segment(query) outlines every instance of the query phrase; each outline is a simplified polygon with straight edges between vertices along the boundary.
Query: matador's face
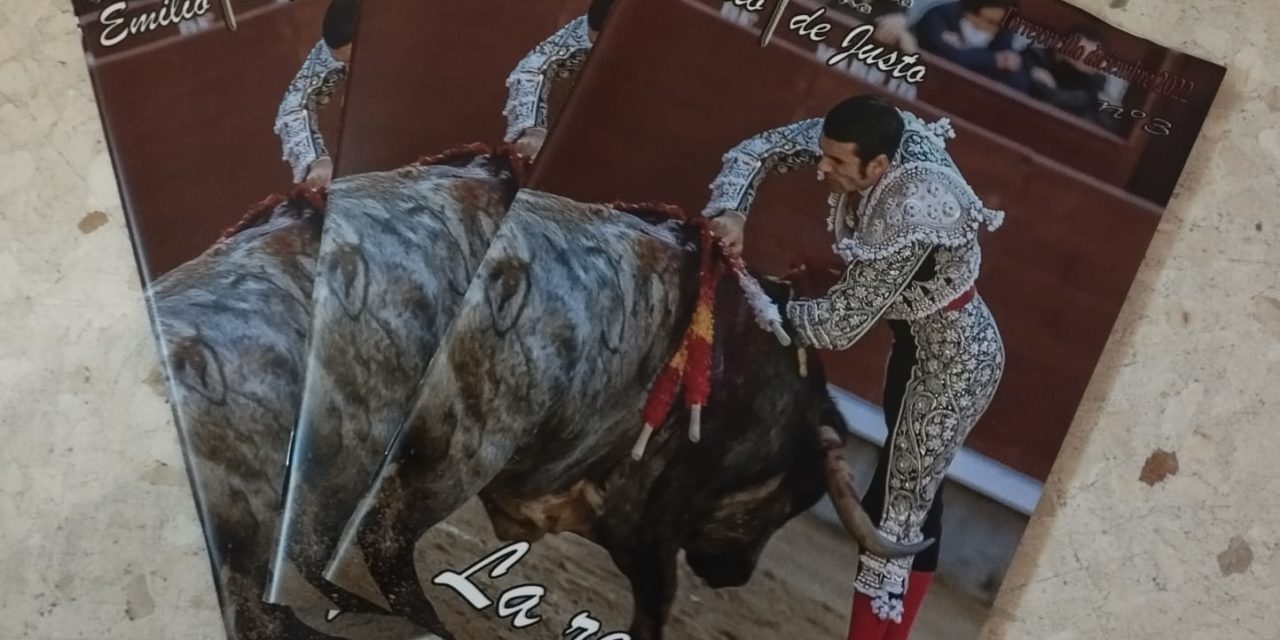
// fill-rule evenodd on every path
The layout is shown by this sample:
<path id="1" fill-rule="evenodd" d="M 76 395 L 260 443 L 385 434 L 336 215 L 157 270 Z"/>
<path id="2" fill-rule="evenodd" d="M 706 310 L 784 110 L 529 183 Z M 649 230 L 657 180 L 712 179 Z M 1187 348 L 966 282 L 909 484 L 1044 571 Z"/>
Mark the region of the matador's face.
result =
<path id="1" fill-rule="evenodd" d="M 856 192 L 867 189 L 875 184 L 889 167 L 889 160 L 883 153 L 866 163 L 858 156 L 858 144 L 851 142 L 838 142 L 823 135 L 820 139 L 822 157 L 817 166 L 820 179 L 825 181 L 832 193 L 843 194 Z"/>

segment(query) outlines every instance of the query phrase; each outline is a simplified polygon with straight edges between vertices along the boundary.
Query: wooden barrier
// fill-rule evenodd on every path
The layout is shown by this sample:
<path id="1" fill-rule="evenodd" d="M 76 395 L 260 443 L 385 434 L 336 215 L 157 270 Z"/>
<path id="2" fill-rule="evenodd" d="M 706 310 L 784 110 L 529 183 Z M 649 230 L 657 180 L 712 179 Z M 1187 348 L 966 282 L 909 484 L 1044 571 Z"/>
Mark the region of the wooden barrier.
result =
<path id="1" fill-rule="evenodd" d="M 183 34 L 174 29 L 166 29 L 95 54 L 90 67 L 125 206 L 130 216 L 136 250 L 144 277 L 155 278 L 202 252 L 251 206 L 269 194 L 287 190 L 292 182 L 289 169 L 283 161 L 280 142 L 272 130 L 279 102 L 306 53 L 319 41 L 325 2 L 245 3 L 236 33 L 217 25 L 198 33 Z M 325 111 L 321 125 L 331 143 L 336 142 L 339 109 Z M 85 30 L 85 37 L 96 42 L 96 29 Z M 253 74 L 241 71 L 252 66 Z"/>
<path id="2" fill-rule="evenodd" d="M 482 2 L 459 2 L 452 0 L 416 0 L 412 2 L 370 2 L 362 8 L 359 39 L 354 54 L 338 170 L 341 175 L 392 168 L 446 148 L 479 141 L 494 144 L 501 142 L 507 124 L 502 112 L 508 93 L 504 81 L 528 51 L 585 11 L 589 0 L 486 0 Z"/>

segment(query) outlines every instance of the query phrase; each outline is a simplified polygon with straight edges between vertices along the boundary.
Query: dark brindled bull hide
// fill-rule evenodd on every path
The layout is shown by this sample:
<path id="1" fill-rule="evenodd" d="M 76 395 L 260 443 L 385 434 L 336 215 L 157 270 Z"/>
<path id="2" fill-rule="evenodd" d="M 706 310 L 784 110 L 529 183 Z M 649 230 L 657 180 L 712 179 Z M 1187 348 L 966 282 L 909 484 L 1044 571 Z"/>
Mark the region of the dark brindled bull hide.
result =
<path id="1" fill-rule="evenodd" d="M 338 179 L 330 189 L 327 208 L 337 215 L 322 224 L 321 215 L 292 204 L 278 207 L 265 219 L 155 281 L 148 289 L 175 413 L 214 570 L 229 637 L 233 640 L 308 640 L 334 637 L 307 626 L 288 608 L 262 602 L 279 521 L 290 440 L 303 403 L 313 292 L 324 224 L 320 319 L 339 329 L 317 342 L 340 350 L 333 340 L 350 339 L 336 367 L 332 351 L 310 352 L 322 376 L 308 388 L 314 404 L 327 411 L 337 402 L 317 395 L 332 392 L 340 400 L 352 386 L 336 392 L 324 385 L 350 382 L 338 368 L 362 371 L 379 365 L 392 376 L 376 385 L 358 385 L 358 398 L 370 412 L 395 404 L 386 394 L 416 387 L 418 378 L 410 369 L 423 367 L 470 277 L 467 264 L 476 265 L 484 250 L 478 239 L 489 235 L 516 188 L 505 159 L 480 156 L 466 166 L 428 165 Z M 381 414 L 365 419 L 354 409 L 339 417 L 356 435 L 335 434 L 357 456 L 336 467 L 305 469 L 338 474 L 369 470 L 354 488 L 358 496 L 384 452 L 390 433 L 359 432 Z M 424 293 L 387 270 L 448 275 Z M 383 330 L 373 337 L 332 319 L 348 313 Z M 334 484 L 322 477 L 314 485 L 292 490 L 295 504 Z M 387 245 L 406 226 L 416 232 L 406 240 Z M 339 531 L 354 505 L 347 505 L 332 530 Z M 437 271 L 432 262 L 434 251 L 445 266 Z M 325 606 L 299 595 L 301 605 Z M 320 441 L 319 455 L 331 453 Z"/>
<path id="2" fill-rule="evenodd" d="M 373 477 L 394 434 L 406 417 L 425 369 L 518 189 L 508 157 L 457 153 L 451 166 L 438 164 L 352 178 L 335 184 L 330 191 L 324 234 L 318 262 L 306 386 L 291 458 L 284 516 L 267 601 L 297 606 L 305 603 L 305 591 L 318 588 L 343 609 L 366 609 L 372 606 L 328 584 L 321 576 L 344 526 Z M 301 575 L 310 585 L 291 584 L 290 577 Z M 292 563 L 298 573 L 283 571 L 286 563 Z"/>
<path id="3" fill-rule="evenodd" d="M 704 414 L 703 440 L 695 445 L 686 438 L 687 411 L 676 411 L 638 464 L 628 456 L 641 425 L 641 411 L 650 385 L 683 334 L 692 310 L 697 284 L 696 234 L 690 229 L 527 190 L 518 195 L 424 377 L 416 402 L 364 501 L 347 526 L 339 551 L 325 574 L 337 584 L 359 592 L 382 592 L 393 609 L 427 626 L 436 624 L 420 589 L 412 553 L 419 536 L 478 494 L 488 510 L 499 537 L 529 539 L 547 532 L 572 531 L 602 544 L 633 585 L 634 611 L 631 632 L 636 639 L 659 639 L 676 591 L 676 556 L 684 548 L 690 567 L 713 587 L 740 585 L 748 580 L 767 541 L 781 525 L 818 502 L 826 487 L 819 425 L 845 432 L 814 357 L 808 379 L 798 374 L 796 349 L 783 347 L 756 326 L 736 281 L 727 277 L 718 291 L 712 399 Z"/>
<path id="4" fill-rule="evenodd" d="M 261 225 L 244 231 L 155 281 L 148 291 L 169 384 L 170 396 L 212 562 L 229 638 L 236 640 L 311 639 L 331 637 L 307 627 L 288 609 L 262 604 L 261 595 L 276 524 L 284 472 L 283 462 L 302 396 L 305 357 L 304 344 L 310 322 L 310 302 L 322 222 L 318 213 L 302 217 L 296 205 L 282 205 Z"/>

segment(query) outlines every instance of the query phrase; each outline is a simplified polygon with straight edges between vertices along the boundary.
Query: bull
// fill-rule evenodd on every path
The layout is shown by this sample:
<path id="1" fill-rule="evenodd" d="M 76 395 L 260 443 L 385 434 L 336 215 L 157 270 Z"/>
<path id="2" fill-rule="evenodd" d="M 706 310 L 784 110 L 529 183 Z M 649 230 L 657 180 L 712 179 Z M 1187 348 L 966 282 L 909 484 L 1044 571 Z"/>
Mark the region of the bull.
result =
<path id="1" fill-rule="evenodd" d="M 358 175 L 334 183 L 329 192 L 325 227 L 318 260 L 306 382 L 288 474 L 285 508 L 266 601 L 297 606 L 306 602 L 307 594 L 317 588 L 342 610 L 380 610 L 380 598 L 367 599 L 333 587 L 322 575 L 344 526 L 372 478 L 396 430 L 404 420 L 426 367 L 518 189 L 519 160 L 504 154 L 486 154 L 479 148 L 462 148 L 397 171 Z"/>
<path id="2" fill-rule="evenodd" d="M 931 542 L 906 547 L 881 538 L 856 500 L 838 443 L 845 429 L 816 364 L 801 376 L 796 347 L 784 347 L 757 326 L 738 285 L 727 279 L 716 292 L 714 390 L 703 416 L 703 436 L 696 444 L 677 434 L 688 413 L 675 411 L 639 463 L 629 457 L 648 388 L 683 334 L 695 301 L 698 265 L 696 232 L 678 222 L 622 213 L 601 205 L 588 205 L 526 189 L 516 198 L 422 380 L 420 394 L 347 527 L 325 577 L 352 592 L 381 593 L 392 609 L 449 637 L 428 612 L 412 555 L 416 540 L 474 496 L 481 498 L 499 538 L 530 539 L 548 533 L 572 532 L 602 545 L 631 584 L 633 596 L 632 638 L 659 640 L 676 592 L 676 558 L 682 549 L 693 572 L 714 588 L 741 585 L 749 579 L 768 540 L 788 520 L 813 506 L 829 489 L 843 521 L 861 546 L 890 557 L 916 553 Z"/>
<path id="3" fill-rule="evenodd" d="M 284 472 L 283 461 L 300 404 L 305 367 L 305 341 L 311 318 L 311 294 L 321 233 L 320 213 L 297 201 L 272 208 L 264 220 L 152 282 L 147 291 L 167 379 L 171 404 L 186 456 L 188 473 L 205 534 L 229 637 L 244 640 L 264 640 L 283 637 L 309 640 L 331 638 L 306 625 L 290 609 L 262 604 L 260 598 L 276 524 Z"/>
<path id="4" fill-rule="evenodd" d="M 349 610 L 382 610 L 317 580 L 290 593 L 286 602 L 263 603 L 263 585 L 288 583 L 272 566 L 287 474 L 285 465 L 298 419 L 337 406 L 348 429 L 334 433 L 353 456 L 331 467 L 305 466 L 302 486 L 292 486 L 289 503 L 305 507 L 326 490 L 343 491 L 340 481 L 316 472 L 356 474 L 362 463 L 367 469 L 358 486 L 368 482 L 391 437 L 387 429 L 366 428 L 383 414 L 355 421 L 342 404 L 358 388 L 360 405 L 368 410 L 407 405 L 409 399 L 386 400 L 397 390 L 409 396 L 417 382 L 410 359 L 418 352 L 424 364 L 471 275 L 467 263 L 475 265 L 516 187 L 509 159 L 472 152 L 449 154 L 394 171 L 341 178 L 330 187 L 325 214 L 304 199 L 263 207 L 214 247 L 151 283 L 147 291 L 175 415 L 230 637 L 239 640 L 295 639 L 316 640 L 334 637 L 314 629 L 286 606 L 320 608 L 332 603 Z M 411 276 L 431 271 L 435 258 L 454 266 L 422 293 L 384 273 L 400 268 Z M 339 371 L 344 367 L 384 367 L 378 372 L 392 374 L 379 386 L 354 385 Z M 347 314 L 385 330 L 373 338 L 333 319 Z M 333 454 L 307 428 L 299 435 L 322 456 Z M 395 244 L 396 231 L 424 226 L 431 232 L 411 234 L 412 242 Z M 359 496 L 359 491 L 329 530 L 339 532 Z M 330 331 L 309 339 L 319 348 L 308 348 L 309 333 L 317 322 Z M 344 339 L 363 348 L 333 355 Z M 388 371 L 389 362 L 406 368 Z"/>

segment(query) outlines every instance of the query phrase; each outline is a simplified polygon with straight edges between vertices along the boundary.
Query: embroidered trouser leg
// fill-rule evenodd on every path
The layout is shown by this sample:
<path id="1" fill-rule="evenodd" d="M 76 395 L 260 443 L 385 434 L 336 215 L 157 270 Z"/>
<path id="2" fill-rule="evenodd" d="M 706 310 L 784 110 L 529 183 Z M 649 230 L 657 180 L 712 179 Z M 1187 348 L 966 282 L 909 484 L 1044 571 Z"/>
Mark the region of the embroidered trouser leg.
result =
<path id="1" fill-rule="evenodd" d="M 889 321 L 895 338 L 887 368 L 883 399 L 883 404 L 888 433 L 886 444 L 892 441 L 897 427 L 907 386 L 917 362 L 917 344 L 907 321 Z M 923 537 L 935 539 L 935 544 L 913 557 L 912 571 L 932 572 L 937 569 L 943 533 L 942 521 L 943 497 L 940 491 L 934 498 L 928 510 L 922 530 Z M 880 456 L 870 484 L 863 499 L 863 506 L 875 520 L 877 527 L 882 525 L 890 456 L 886 450 Z"/>
<path id="2" fill-rule="evenodd" d="M 872 486 L 863 504 L 877 516 L 880 530 L 891 539 L 910 543 L 941 535 L 942 506 L 936 496 L 951 461 L 992 399 L 1004 368 L 1004 349 L 993 319 L 981 298 L 976 298 L 956 311 L 940 311 L 907 323 L 893 322 L 896 338 L 887 373 L 885 406 L 890 435 Z M 872 597 L 874 611 L 882 618 L 900 622 L 910 570 L 930 572 L 937 567 L 939 551 L 936 545 L 918 556 L 889 560 L 862 553 L 855 585 L 858 592 Z"/>

